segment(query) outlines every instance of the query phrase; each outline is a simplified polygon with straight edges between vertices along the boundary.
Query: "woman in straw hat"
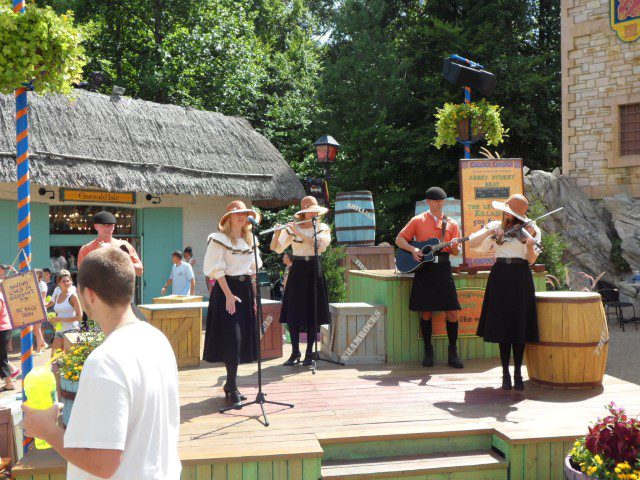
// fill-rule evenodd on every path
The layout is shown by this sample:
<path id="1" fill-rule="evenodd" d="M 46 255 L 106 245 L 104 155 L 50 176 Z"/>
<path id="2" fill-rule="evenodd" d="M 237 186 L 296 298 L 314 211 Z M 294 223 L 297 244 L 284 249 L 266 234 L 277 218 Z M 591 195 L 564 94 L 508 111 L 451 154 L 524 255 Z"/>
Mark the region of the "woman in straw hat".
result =
<path id="1" fill-rule="evenodd" d="M 521 371 L 525 342 L 538 341 L 538 328 L 534 286 L 532 274 L 529 266 L 535 262 L 539 253 L 535 244 L 541 240 L 541 231 L 533 222 L 523 228 L 531 235 L 520 238 L 513 236 L 505 236 L 505 231 L 528 221 L 526 214 L 529 204 L 524 195 L 514 194 L 505 203 L 493 201 L 493 208 L 502 211 L 502 221 L 491 221 L 482 229 L 471 235 L 470 247 L 485 253 L 493 252 L 496 256 L 496 261 L 491 270 L 487 283 L 477 335 L 483 337 L 486 342 L 499 343 L 503 372 L 502 389 L 509 390 L 513 387 L 509 370 L 510 352 L 513 351 L 515 368 L 513 385 L 516 390 L 523 390 L 524 386 Z"/>
<path id="2" fill-rule="evenodd" d="M 256 317 L 255 276 L 262 263 L 258 251 L 258 266 L 254 260 L 254 247 L 249 216 L 260 222 L 260 214 L 249 208 L 242 201 L 236 200 L 229 204 L 218 226 L 218 231 L 208 236 L 208 246 L 204 260 L 203 271 L 206 276 L 217 279 L 211 291 L 207 317 L 205 341 L 203 357 L 206 362 L 225 362 L 227 377 L 224 387 L 225 397 L 230 404 L 239 407 L 246 397 L 242 396 L 237 389 L 237 371 L 239 363 L 248 363 L 258 359 L 258 351 Z"/>
<path id="3" fill-rule="evenodd" d="M 299 347 L 300 332 L 307 331 L 307 345 L 303 365 L 308 366 L 312 364 L 314 338 L 318 331 L 316 327 L 330 323 L 328 303 L 328 293 L 324 274 L 321 269 L 315 282 L 314 232 L 312 218 L 327 214 L 328 208 L 319 206 L 315 197 L 307 196 L 301 200 L 301 210 L 295 214 L 296 219 L 304 222 L 300 224 L 288 223 L 285 228 L 276 232 L 272 239 L 270 248 L 280 254 L 291 245 L 293 253 L 293 259 L 283 297 L 280 322 L 287 324 L 290 332 L 292 345 L 292 355 L 283 365 L 292 366 L 300 362 L 301 355 Z M 323 223 L 316 223 L 318 254 L 324 252 L 331 242 L 331 231 L 329 226 Z M 314 315 L 314 305 L 318 306 Z"/>

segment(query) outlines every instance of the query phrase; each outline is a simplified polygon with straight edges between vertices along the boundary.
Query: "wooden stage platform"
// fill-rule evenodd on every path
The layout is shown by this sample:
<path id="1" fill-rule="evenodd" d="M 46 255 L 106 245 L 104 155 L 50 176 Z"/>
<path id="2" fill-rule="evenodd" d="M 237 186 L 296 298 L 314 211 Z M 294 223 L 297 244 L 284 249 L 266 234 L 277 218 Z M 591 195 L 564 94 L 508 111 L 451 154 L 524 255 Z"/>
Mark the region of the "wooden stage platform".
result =
<path id="1" fill-rule="evenodd" d="M 500 390 L 500 368 L 496 359 L 468 360 L 464 371 L 441 366 L 426 370 L 417 364 L 337 366 L 321 362 L 316 376 L 304 367 L 282 367 L 280 359 L 266 362 L 264 366 L 265 392 L 270 400 L 295 403 L 294 409 L 267 405 L 270 427 L 262 426 L 259 407 L 255 406 L 225 414 L 217 413 L 225 405 L 222 389 L 225 368 L 208 364 L 180 371 L 181 422 L 180 451 L 183 464 L 182 479 L 203 480 L 273 480 L 359 479 L 366 478 L 438 480 L 562 479 L 562 459 L 576 437 L 584 435 L 590 422 L 606 413 L 604 405 L 613 401 L 633 415 L 640 414 L 640 386 L 606 376 L 603 388 L 585 391 L 550 390 L 527 383 L 525 392 Z M 18 480 L 55 480 L 64 478 L 65 463 L 49 451 L 28 453 L 13 473 Z M 239 380 L 241 391 L 252 400 L 256 393 L 256 364 L 240 366 Z"/>

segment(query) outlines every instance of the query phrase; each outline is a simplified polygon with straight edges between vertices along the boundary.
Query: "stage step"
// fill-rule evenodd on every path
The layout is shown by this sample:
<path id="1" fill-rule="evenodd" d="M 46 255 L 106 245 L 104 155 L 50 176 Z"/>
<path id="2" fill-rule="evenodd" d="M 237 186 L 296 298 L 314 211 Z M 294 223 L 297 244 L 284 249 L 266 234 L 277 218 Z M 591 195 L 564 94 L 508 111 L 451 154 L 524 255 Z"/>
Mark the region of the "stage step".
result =
<path id="1" fill-rule="evenodd" d="M 366 429 L 359 426 L 337 430 L 326 430 L 316 434 L 324 453 L 322 462 L 331 461 L 382 458 L 413 455 L 426 455 L 451 452 L 486 451 L 491 450 L 491 436 L 494 428 L 480 422 L 462 421 L 453 422 L 449 421 L 400 422 L 377 425 L 369 425 Z"/>
<path id="2" fill-rule="evenodd" d="M 363 459 L 348 461 L 343 460 L 337 461 L 324 462 L 321 471 L 323 480 L 361 480 L 370 479 L 389 480 L 401 478 L 405 480 L 439 480 L 445 478 L 449 480 L 507 480 L 508 465 L 506 461 L 491 451 L 475 451 L 450 454 L 439 454 L 416 456 L 408 456 L 380 459 Z"/>

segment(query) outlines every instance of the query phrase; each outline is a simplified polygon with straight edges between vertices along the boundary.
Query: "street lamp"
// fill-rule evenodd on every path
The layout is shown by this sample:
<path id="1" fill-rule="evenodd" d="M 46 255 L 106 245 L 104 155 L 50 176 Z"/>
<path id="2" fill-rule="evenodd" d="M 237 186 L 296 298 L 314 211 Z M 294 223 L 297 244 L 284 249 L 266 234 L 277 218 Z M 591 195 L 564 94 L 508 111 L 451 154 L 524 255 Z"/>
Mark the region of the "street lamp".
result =
<path id="1" fill-rule="evenodd" d="M 329 165 L 335 162 L 336 157 L 340 147 L 337 141 L 331 136 L 325 134 L 315 141 L 314 144 L 316 151 L 318 161 L 323 165 L 324 173 L 325 177 L 328 178 Z"/>

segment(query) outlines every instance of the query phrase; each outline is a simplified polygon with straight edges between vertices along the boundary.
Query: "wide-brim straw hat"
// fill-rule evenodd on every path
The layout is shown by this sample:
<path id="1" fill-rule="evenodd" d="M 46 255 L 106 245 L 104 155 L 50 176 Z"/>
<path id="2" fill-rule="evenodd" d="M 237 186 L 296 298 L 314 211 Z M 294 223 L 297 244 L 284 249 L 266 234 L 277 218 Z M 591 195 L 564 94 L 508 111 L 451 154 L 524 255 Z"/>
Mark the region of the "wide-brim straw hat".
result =
<path id="1" fill-rule="evenodd" d="M 302 199 L 301 204 L 301 210 L 294 214 L 295 218 L 299 219 L 303 214 L 308 213 L 316 213 L 320 216 L 324 215 L 330 210 L 325 207 L 319 206 L 316 198 L 312 196 L 307 196 Z"/>
<path id="2" fill-rule="evenodd" d="M 525 196 L 520 194 L 515 194 L 510 196 L 508 200 L 504 202 L 494 201 L 492 203 L 493 208 L 512 215 L 516 218 L 524 222 L 529 220 L 526 214 L 529 207 L 529 203 Z"/>
<path id="3" fill-rule="evenodd" d="M 235 200 L 228 204 L 226 208 L 226 213 L 222 217 L 219 222 L 218 228 L 222 229 L 230 215 L 242 213 L 247 213 L 255 219 L 259 224 L 261 221 L 261 215 L 256 211 L 247 207 L 244 202 L 239 200 Z"/>

